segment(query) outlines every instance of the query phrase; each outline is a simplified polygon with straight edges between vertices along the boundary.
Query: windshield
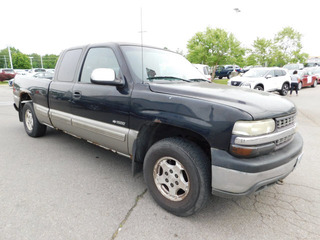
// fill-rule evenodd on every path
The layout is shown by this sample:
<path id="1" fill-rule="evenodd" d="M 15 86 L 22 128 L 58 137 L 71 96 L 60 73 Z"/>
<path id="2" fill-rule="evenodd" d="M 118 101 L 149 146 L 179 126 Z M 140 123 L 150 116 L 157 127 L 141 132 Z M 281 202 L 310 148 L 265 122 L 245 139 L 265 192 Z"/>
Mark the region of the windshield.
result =
<path id="1" fill-rule="evenodd" d="M 297 64 L 286 64 L 288 65 L 284 65 L 283 68 L 285 68 L 289 70 L 298 70 L 299 69 L 299 65 Z"/>
<path id="2" fill-rule="evenodd" d="M 121 48 L 129 64 L 129 67 L 131 71 L 139 80 L 152 82 L 153 81 L 163 81 L 167 82 L 178 81 L 186 81 L 201 80 L 206 81 L 205 77 L 187 60 L 179 54 L 163 50 L 145 47 L 143 47 L 143 52 L 141 46 L 122 46 Z"/>
<path id="3" fill-rule="evenodd" d="M 251 78 L 258 77 L 263 77 L 268 73 L 269 69 L 250 69 L 249 71 L 244 74 L 243 73 L 243 77 L 253 77 Z"/>

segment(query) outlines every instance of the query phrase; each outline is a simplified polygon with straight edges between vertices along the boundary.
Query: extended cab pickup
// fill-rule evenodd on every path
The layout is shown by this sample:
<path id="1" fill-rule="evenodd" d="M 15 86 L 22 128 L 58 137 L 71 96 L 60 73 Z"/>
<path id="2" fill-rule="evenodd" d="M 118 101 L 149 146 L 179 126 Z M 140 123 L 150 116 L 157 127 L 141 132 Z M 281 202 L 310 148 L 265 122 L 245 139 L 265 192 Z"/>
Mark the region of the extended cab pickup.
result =
<path id="1" fill-rule="evenodd" d="M 150 193 L 157 203 L 169 212 L 179 216 L 191 215 L 204 206 L 210 194 L 221 196 L 244 196 L 258 191 L 284 178 L 292 172 L 302 155 L 303 140 L 296 130 L 296 106 L 282 97 L 266 93 L 211 83 L 181 55 L 161 49 L 131 44 L 105 43 L 72 48 L 63 51 L 57 63 L 53 80 L 43 79 L 17 79 L 14 83 L 14 105 L 25 128 L 26 133 L 32 137 L 39 137 L 45 134 L 47 126 L 55 128 L 132 158 L 133 172 L 142 168 L 146 184 Z"/>

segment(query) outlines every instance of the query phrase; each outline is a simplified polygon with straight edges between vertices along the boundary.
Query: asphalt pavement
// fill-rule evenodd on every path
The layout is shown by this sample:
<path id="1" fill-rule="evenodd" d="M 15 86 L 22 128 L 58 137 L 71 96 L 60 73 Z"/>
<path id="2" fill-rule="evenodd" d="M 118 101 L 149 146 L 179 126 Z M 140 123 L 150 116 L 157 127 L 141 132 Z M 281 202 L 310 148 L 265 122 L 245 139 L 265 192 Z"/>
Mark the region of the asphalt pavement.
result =
<path id="1" fill-rule="evenodd" d="M 49 128 L 45 137 L 37 138 L 28 137 L 13 107 L 12 89 L 5 85 L 0 86 L 0 240 L 54 240 L 63 239 L 100 240 L 115 239 L 119 240 L 142 239 L 164 239 L 168 240 L 187 239 L 205 240 L 214 239 L 260 239 L 296 239 L 320 240 L 320 152 L 318 148 L 320 140 L 320 87 L 301 89 L 299 96 L 285 97 L 296 104 L 298 111 L 298 130 L 304 138 L 304 155 L 300 164 L 294 172 L 285 179 L 283 185 L 274 185 L 255 195 L 240 198 L 226 199 L 212 196 L 205 208 L 192 217 L 181 218 L 170 214 L 156 204 L 146 189 L 142 174 L 133 177 L 131 173 L 131 160 L 56 130 Z"/>

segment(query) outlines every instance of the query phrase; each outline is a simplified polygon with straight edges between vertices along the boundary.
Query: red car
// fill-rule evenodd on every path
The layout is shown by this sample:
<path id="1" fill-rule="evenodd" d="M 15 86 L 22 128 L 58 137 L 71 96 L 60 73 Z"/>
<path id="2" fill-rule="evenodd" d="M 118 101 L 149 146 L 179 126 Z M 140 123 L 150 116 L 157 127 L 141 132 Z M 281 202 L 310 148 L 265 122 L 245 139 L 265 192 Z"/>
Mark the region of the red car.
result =
<path id="1" fill-rule="evenodd" d="M 320 67 L 318 66 L 319 67 L 315 67 L 305 68 L 305 70 L 307 70 L 311 72 L 316 76 L 318 80 L 318 84 L 320 84 Z"/>
<path id="2" fill-rule="evenodd" d="M 10 79 L 14 78 L 16 74 L 13 69 L 0 69 L 0 81 L 10 80 Z"/>
<path id="3" fill-rule="evenodd" d="M 299 83 L 298 84 L 298 89 L 300 89 L 307 86 L 316 87 L 318 82 L 318 77 L 316 75 L 309 71 L 303 70 L 298 70 L 298 75 L 300 79 Z"/>

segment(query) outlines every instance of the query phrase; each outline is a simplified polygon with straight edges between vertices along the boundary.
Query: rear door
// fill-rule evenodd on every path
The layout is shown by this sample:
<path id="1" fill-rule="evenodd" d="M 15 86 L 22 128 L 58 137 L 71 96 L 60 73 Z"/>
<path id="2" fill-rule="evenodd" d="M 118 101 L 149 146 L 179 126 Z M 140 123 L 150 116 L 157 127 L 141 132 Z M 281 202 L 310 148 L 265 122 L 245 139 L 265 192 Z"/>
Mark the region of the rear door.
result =
<path id="1" fill-rule="evenodd" d="M 49 90 L 49 100 L 50 116 L 52 125 L 60 129 L 65 131 L 72 132 L 72 116 L 71 109 L 73 97 L 72 89 L 73 89 L 74 82 L 77 77 L 77 68 L 79 67 L 81 54 L 82 54 L 82 48 L 78 48 L 74 49 L 70 49 L 63 53 L 57 64 L 56 70 L 59 70 L 55 74 L 54 80 L 51 84 Z"/>
<path id="2" fill-rule="evenodd" d="M 283 84 L 286 80 L 286 72 L 280 69 L 276 69 L 278 70 L 275 70 L 275 88 L 278 90 L 282 89 Z"/>

